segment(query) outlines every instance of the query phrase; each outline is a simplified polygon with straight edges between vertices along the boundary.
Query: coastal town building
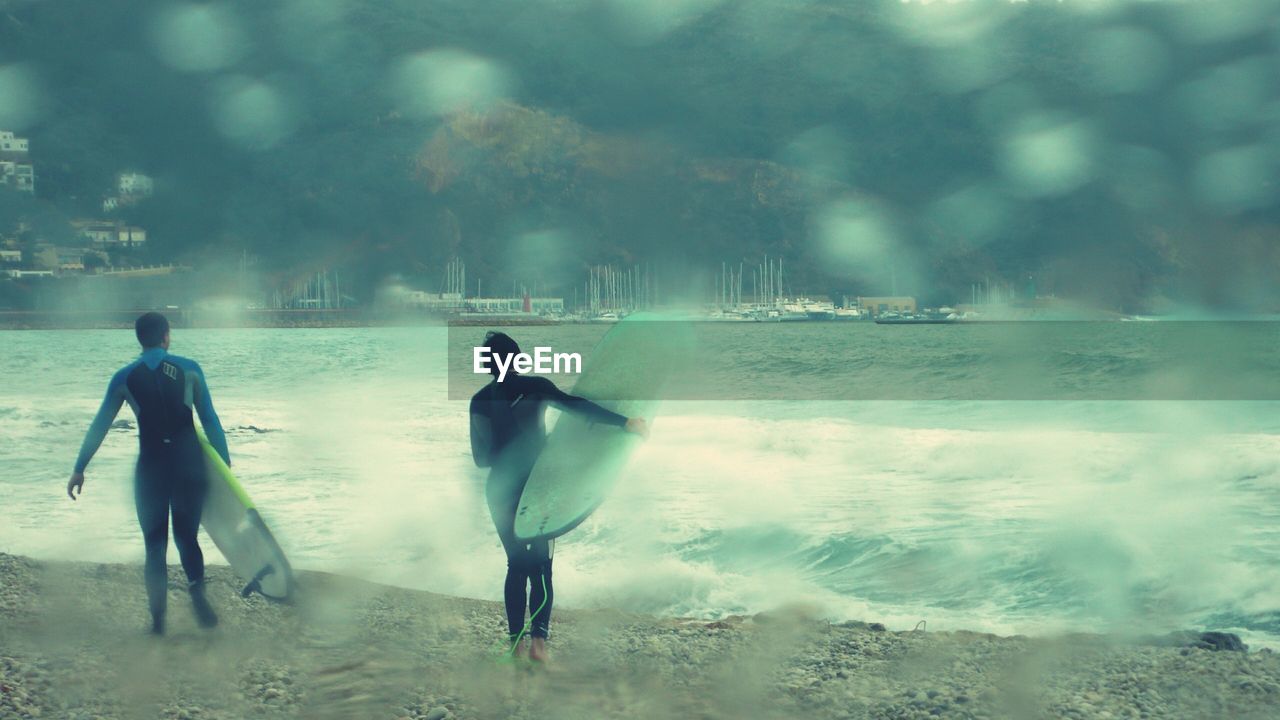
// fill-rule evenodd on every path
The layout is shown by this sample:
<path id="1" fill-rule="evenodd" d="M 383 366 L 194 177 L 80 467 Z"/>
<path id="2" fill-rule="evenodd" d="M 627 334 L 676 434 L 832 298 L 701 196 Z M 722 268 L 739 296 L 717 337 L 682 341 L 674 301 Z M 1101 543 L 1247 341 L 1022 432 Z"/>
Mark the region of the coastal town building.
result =
<path id="1" fill-rule="evenodd" d="M 75 220 L 71 223 L 82 238 L 92 243 L 104 245 L 112 242 L 116 236 L 117 223 L 110 221 L 86 220 Z"/>
<path id="2" fill-rule="evenodd" d="M 121 226 L 118 230 L 116 244 L 120 246 L 134 248 L 143 246 L 146 242 L 147 237 L 144 229 L 134 226 Z"/>
<path id="3" fill-rule="evenodd" d="M 133 267 L 100 267 L 94 271 L 94 277 L 129 278 L 147 278 L 172 275 L 192 271 L 191 266 L 172 264 L 165 265 L 153 265 Z"/>
<path id="4" fill-rule="evenodd" d="M 22 261 L 22 251 L 14 249 L 0 249 L 0 265 L 13 266 L 20 265 Z"/>
<path id="5" fill-rule="evenodd" d="M 128 172 L 117 175 L 117 193 L 124 198 L 150 197 L 154 191 L 154 182 L 152 178 L 142 173 Z"/>
<path id="6" fill-rule="evenodd" d="M 150 176 L 135 172 L 125 172 L 117 175 L 116 184 L 116 194 L 103 199 L 102 212 L 110 213 L 124 206 L 132 205 L 152 195 L 154 191 L 154 181 Z"/>
<path id="7" fill-rule="evenodd" d="M 5 185 L 23 192 L 34 193 L 35 181 L 34 167 L 29 163 L 29 141 L 25 138 L 17 137 L 12 131 L 0 130 L 0 185 Z"/>
<path id="8" fill-rule="evenodd" d="M 82 238 L 95 245 L 107 247 L 127 247 L 132 248 L 139 247 L 145 244 L 147 239 L 145 230 L 135 226 L 129 226 L 117 221 L 91 220 L 76 220 L 71 223 Z"/>
<path id="9" fill-rule="evenodd" d="M 871 316 L 876 316 L 891 312 L 898 313 L 915 313 L 917 308 L 915 297 L 905 296 L 878 296 L 868 297 L 858 296 L 857 301 L 858 307 Z"/>
<path id="10" fill-rule="evenodd" d="M 29 152 L 29 142 L 27 138 L 18 137 L 11 131 L 0 130 L 0 156 L 6 156 L 10 155 L 19 156 L 26 156 Z"/>
<path id="11" fill-rule="evenodd" d="M 32 264 L 35 269 L 53 271 L 60 273 L 76 273 L 85 271 L 85 264 L 86 248 L 58 246 L 45 243 L 41 243 L 36 246 L 31 254 Z"/>
<path id="12" fill-rule="evenodd" d="M 24 192 L 34 193 L 35 181 L 34 169 L 32 165 L 25 163 L 6 160 L 0 160 L 0 185 L 6 185 Z"/>
<path id="13" fill-rule="evenodd" d="M 55 251 L 57 265 L 57 269 L 61 272 L 82 272 L 85 270 L 84 253 L 82 249 L 78 248 L 69 248 L 57 247 Z"/>

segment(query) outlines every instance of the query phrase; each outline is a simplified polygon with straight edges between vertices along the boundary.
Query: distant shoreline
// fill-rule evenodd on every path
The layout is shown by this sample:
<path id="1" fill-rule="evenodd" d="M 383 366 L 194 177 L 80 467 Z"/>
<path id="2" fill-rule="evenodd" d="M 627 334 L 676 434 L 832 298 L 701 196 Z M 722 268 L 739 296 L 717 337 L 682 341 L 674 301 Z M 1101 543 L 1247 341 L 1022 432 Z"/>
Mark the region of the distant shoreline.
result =
<path id="1" fill-rule="evenodd" d="M 526 318 L 507 316 L 457 318 L 441 315 L 416 315 L 358 310 L 250 310 L 232 315 L 207 311 L 156 308 L 168 317 L 174 327 L 217 329 L 255 329 L 268 328 L 291 329 L 343 328 L 398 326 L 499 325 L 556 325 L 560 321 L 535 316 Z M 48 310 L 26 311 L 0 311 L 0 330 L 75 330 L 132 328 L 136 318 L 150 308 L 128 310 L 96 311 L 70 311 Z"/>
<path id="2" fill-rule="evenodd" d="M 153 310 L 164 313 L 174 327 L 208 329 L 309 329 L 378 327 L 539 326 L 605 324 L 616 321 L 601 321 L 578 317 L 550 317 L 499 313 L 458 315 L 409 313 L 366 309 L 336 310 L 261 309 L 230 313 L 172 308 L 141 308 L 128 310 L 91 311 L 77 310 L 0 310 L 0 330 L 63 330 L 130 329 L 140 314 Z M 820 320 L 797 322 L 725 322 L 712 317 L 692 317 L 691 322 L 720 324 L 791 327 L 797 324 L 838 325 L 947 325 L 951 326 L 1040 323 L 1113 323 L 1138 320 L 1118 316 L 1093 318 L 980 318 L 939 323 Z M 1273 314 L 1214 317 L 1143 317 L 1142 321 L 1175 322 L 1276 322 L 1280 316 Z"/>

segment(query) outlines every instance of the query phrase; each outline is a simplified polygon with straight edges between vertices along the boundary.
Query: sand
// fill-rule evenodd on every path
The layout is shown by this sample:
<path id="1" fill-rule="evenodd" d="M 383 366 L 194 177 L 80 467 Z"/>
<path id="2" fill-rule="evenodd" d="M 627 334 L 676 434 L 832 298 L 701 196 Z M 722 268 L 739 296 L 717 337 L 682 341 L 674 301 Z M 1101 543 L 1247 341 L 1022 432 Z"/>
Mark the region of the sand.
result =
<path id="1" fill-rule="evenodd" d="M 171 567 L 169 632 L 164 638 L 150 637 L 140 566 L 45 562 L 0 553 L 0 718 L 431 718 L 584 718 L 1280 718 L 1280 657 L 1270 651 L 1242 652 L 1187 647 L 1196 634 L 1125 643 L 1097 635 L 1045 638 L 1005 637 L 963 632 L 889 631 L 863 623 L 829 624 L 801 607 L 714 622 L 646 617 L 609 611 L 557 610 L 551 644 L 553 662 L 544 668 L 498 660 L 504 625 L 499 604 L 384 586 L 322 573 L 300 573 L 300 600 L 291 606 L 237 595 L 239 584 L 226 567 L 210 567 L 209 595 L 223 617 L 218 628 L 207 632 L 194 625 L 179 569 Z"/>

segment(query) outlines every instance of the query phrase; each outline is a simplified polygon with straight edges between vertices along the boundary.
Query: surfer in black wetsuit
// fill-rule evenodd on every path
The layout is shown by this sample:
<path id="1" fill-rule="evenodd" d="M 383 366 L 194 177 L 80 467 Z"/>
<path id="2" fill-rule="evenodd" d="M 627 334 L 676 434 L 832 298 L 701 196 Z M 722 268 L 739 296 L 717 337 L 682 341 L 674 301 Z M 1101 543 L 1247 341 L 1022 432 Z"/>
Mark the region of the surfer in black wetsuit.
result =
<path id="1" fill-rule="evenodd" d="M 167 590 L 166 560 L 171 512 L 174 538 L 189 585 L 189 591 L 199 625 L 208 628 L 217 625 L 217 616 L 205 596 L 203 556 L 197 538 L 207 484 L 203 452 L 197 437 L 192 416 L 194 407 L 212 447 L 230 464 L 225 435 L 213 407 L 205 378 L 197 362 L 167 353 L 170 337 L 168 321 L 158 313 L 147 313 L 136 319 L 135 332 L 143 351 L 139 358 L 114 374 L 102 404 L 86 436 L 66 490 L 73 501 L 83 489 L 85 469 L 106 436 L 122 404 L 128 401 L 137 419 L 140 449 L 135 476 L 135 504 L 146 547 L 145 580 L 153 622 L 152 632 L 163 635 Z"/>
<path id="2" fill-rule="evenodd" d="M 504 586 L 504 599 L 513 653 L 524 653 L 523 632 L 526 604 L 531 615 L 529 658 L 545 662 L 553 595 L 551 541 L 543 540 L 531 543 L 517 541 L 514 531 L 515 518 L 523 489 L 546 440 L 544 409 L 549 402 L 567 411 L 579 413 L 596 422 L 617 426 L 625 431 L 647 437 L 648 427 L 642 418 L 626 418 L 586 399 L 564 393 L 547 378 L 519 375 L 510 369 L 499 383 L 498 357 L 504 366 L 514 367 L 510 357 L 521 352 L 516 342 L 504 333 L 490 332 L 484 343 L 490 350 L 494 380 L 473 395 L 470 404 L 470 430 L 473 458 L 477 466 L 491 468 L 485 487 L 488 507 L 507 556 L 508 568 Z"/>

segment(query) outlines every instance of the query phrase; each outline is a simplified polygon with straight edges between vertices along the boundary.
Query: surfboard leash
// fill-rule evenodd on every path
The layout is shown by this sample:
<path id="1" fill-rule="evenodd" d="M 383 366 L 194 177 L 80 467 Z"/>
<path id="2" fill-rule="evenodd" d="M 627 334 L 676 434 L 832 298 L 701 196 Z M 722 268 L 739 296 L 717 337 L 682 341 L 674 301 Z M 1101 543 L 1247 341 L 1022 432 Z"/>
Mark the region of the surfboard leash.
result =
<path id="1" fill-rule="evenodd" d="M 532 612 L 519 633 L 517 633 L 511 643 L 510 647 L 502 652 L 499 657 L 499 662 L 514 659 L 514 653 L 522 639 L 528 635 L 531 630 L 532 623 L 534 618 L 546 605 L 549 598 L 546 588 L 546 576 L 541 574 L 540 579 L 544 596 L 543 600 L 538 609 Z"/>

